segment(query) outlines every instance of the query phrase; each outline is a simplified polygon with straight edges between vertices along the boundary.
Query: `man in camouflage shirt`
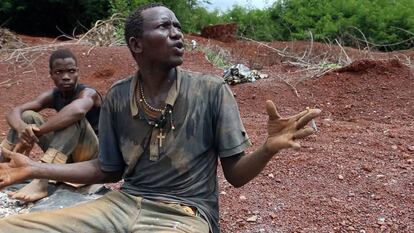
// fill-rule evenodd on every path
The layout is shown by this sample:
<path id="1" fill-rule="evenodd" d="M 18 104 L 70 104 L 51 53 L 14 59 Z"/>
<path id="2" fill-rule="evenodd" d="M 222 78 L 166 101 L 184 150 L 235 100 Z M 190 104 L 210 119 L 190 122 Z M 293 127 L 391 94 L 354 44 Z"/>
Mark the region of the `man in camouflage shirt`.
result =
<path id="1" fill-rule="evenodd" d="M 220 78 L 188 72 L 177 67 L 183 63 L 184 44 L 180 24 L 172 11 L 160 4 L 150 4 L 140 8 L 129 16 L 125 24 L 125 40 L 139 68 L 136 74 L 113 85 L 108 93 L 101 110 L 99 126 L 100 146 L 98 160 L 76 163 L 77 174 L 70 172 L 76 165 L 46 165 L 34 163 L 19 154 L 7 151 L 3 153 L 14 163 L 0 167 L 0 188 L 23 179 L 37 177 L 81 183 L 94 183 L 115 182 L 123 178 L 124 183 L 119 191 L 112 191 L 96 201 L 57 211 L 16 216 L 0 220 L 1 232 L 33 232 L 35 228 L 40 232 L 170 232 L 219 232 L 218 217 L 218 192 L 216 171 L 219 158 L 226 178 L 235 188 L 244 185 L 261 172 L 272 156 L 282 149 L 300 146 L 295 140 L 310 135 L 314 131 L 305 125 L 321 112 L 316 109 L 309 109 L 289 118 L 280 118 L 272 101 L 266 102 L 266 108 L 269 115 L 268 130 L 269 135 L 265 143 L 252 153 L 245 155 L 244 150 L 250 143 L 241 121 L 236 102 L 230 89 Z"/>

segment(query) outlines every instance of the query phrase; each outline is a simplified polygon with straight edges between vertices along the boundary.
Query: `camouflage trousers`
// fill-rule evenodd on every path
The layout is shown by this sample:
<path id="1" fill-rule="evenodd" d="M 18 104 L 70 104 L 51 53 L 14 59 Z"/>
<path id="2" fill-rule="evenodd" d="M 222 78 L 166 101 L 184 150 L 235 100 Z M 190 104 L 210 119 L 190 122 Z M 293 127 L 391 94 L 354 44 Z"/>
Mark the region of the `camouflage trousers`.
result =
<path id="1" fill-rule="evenodd" d="M 48 133 L 40 137 L 38 143 L 39 147 L 43 150 L 44 154 L 40 161 L 48 163 L 57 163 L 78 162 L 90 160 L 97 157 L 98 151 L 98 139 L 88 121 L 85 118 L 64 129 L 57 131 Z M 43 118 L 39 113 L 32 111 L 25 111 L 22 115 L 22 119 L 25 123 L 40 126 L 44 124 L 45 122 Z M 18 133 L 12 129 L 8 132 L 6 140 L 1 143 L 2 147 L 12 150 L 18 141 Z"/>
<path id="2" fill-rule="evenodd" d="M 186 211 L 186 207 L 178 204 L 168 204 L 130 195 L 120 191 L 111 191 L 99 199 L 72 207 L 53 211 L 48 211 L 17 215 L 5 218 L 0 220 L 0 233 L 67 233 L 71 232 L 78 233 L 128 233 L 132 232 L 147 233 L 209 233 L 209 228 L 208 223 L 200 216 L 196 212 Z"/>

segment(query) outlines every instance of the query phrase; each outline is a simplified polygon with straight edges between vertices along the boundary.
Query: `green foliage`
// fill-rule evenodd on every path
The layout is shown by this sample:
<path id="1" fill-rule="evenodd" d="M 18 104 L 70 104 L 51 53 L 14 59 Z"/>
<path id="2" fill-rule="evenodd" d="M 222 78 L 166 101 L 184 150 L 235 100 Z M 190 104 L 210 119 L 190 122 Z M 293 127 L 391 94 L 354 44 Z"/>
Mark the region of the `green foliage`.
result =
<path id="1" fill-rule="evenodd" d="M 21 33 L 41 35 L 58 35 L 62 34 L 57 28 L 66 33 L 71 35 L 74 28 L 90 27 L 96 20 L 108 17 L 109 9 L 109 5 L 107 1 L 95 0 L 75 0 L 71 1 L 61 0 L 2 0 L 0 3 L 0 23 L 13 30 Z"/>
<path id="2" fill-rule="evenodd" d="M 309 39 L 309 30 L 313 33 L 315 40 L 332 39 L 341 38 L 346 44 L 367 43 L 356 39 L 365 37 L 374 46 L 380 49 L 400 49 L 412 47 L 414 42 L 413 38 L 414 26 L 414 1 L 410 0 L 331 0 L 327 1 L 311 0 L 282 0 L 274 3 L 269 10 L 273 21 L 281 25 L 284 25 L 284 29 L 279 32 L 284 40 L 292 39 L 299 40 Z"/>
<path id="3" fill-rule="evenodd" d="M 358 46 L 367 44 L 372 47 L 384 50 L 389 49 L 406 49 L 414 46 L 414 0 L 328 0 L 324 1 L 316 0 L 276 0 L 273 5 L 267 9 L 249 9 L 237 5 L 227 12 L 208 11 L 200 5 L 208 1 L 186 0 L 159 0 L 175 12 L 186 33 L 199 33 L 204 26 L 222 23 L 237 22 L 239 35 L 262 41 L 281 40 L 308 40 L 312 38 L 317 41 L 332 41 L 336 39 L 348 45 Z M 112 13 L 119 12 L 127 15 L 131 9 L 135 9 L 138 5 L 147 3 L 147 0 L 111 0 Z"/>
<path id="4" fill-rule="evenodd" d="M 207 60 L 213 65 L 222 69 L 226 69 L 230 67 L 231 66 L 230 59 L 230 53 L 222 48 L 217 46 L 204 46 L 206 47 L 201 47 L 197 48 L 198 50 L 203 51 Z"/>
<path id="5" fill-rule="evenodd" d="M 360 46 L 367 46 L 384 50 L 413 48 L 414 42 L 414 0 L 408 0 L 275 0 L 272 6 L 266 9 L 252 9 L 236 6 L 225 12 L 206 10 L 203 6 L 209 0 L 156 0 L 173 10 L 180 21 L 185 33 L 200 33 L 202 28 L 207 25 L 234 22 L 238 24 L 238 31 L 239 35 L 262 41 L 281 40 L 309 40 L 311 34 L 316 41 L 332 41 L 337 39 L 347 45 Z M 89 28 L 96 20 L 107 18 L 114 13 L 120 13 L 125 17 L 138 6 L 155 1 L 147 0 L 47 0 L 0 0 L 0 24 L 18 32 L 40 34 L 60 34 L 56 27 L 69 34 L 81 24 Z M 121 25 L 117 34 L 123 34 L 123 29 Z"/>
<path id="6" fill-rule="evenodd" d="M 214 13 L 210 14 L 205 8 L 201 7 L 201 3 L 207 3 L 207 0 L 158 0 L 154 1 L 146 0 L 132 0 L 128 1 L 122 0 L 110 0 L 111 10 L 112 13 L 120 13 L 126 17 L 135 9 L 141 5 L 152 2 L 162 3 L 173 11 L 174 11 L 181 24 L 183 28 L 185 33 L 191 32 L 200 31 L 201 25 L 205 25 L 204 23 L 214 22 L 217 18 Z"/>

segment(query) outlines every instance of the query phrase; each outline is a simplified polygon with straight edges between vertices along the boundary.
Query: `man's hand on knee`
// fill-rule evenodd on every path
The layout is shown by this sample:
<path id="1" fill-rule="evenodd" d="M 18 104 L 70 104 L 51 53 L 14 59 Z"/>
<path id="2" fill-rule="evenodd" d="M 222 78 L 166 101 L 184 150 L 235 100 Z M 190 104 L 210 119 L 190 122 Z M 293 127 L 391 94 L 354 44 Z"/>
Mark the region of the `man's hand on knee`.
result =
<path id="1" fill-rule="evenodd" d="M 36 125 L 32 124 L 28 124 L 22 129 L 21 129 L 18 131 L 19 135 L 19 139 L 23 146 L 29 147 L 38 142 L 39 140 L 37 135 L 36 132 L 39 132 L 39 128 Z"/>

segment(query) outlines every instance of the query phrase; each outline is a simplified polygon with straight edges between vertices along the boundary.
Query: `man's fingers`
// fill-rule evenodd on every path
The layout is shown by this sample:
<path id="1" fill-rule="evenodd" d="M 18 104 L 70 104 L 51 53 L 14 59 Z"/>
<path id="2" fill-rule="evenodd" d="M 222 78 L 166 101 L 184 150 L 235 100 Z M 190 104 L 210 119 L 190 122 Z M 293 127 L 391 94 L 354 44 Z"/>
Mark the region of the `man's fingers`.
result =
<path id="1" fill-rule="evenodd" d="M 295 128 L 299 129 L 302 128 L 306 125 L 307 125 L 309 121 L 310 121 L 316 117 L 320 115 L 321 111 L 320 109 L 308 109 L 306 114 L 305 114 L 300 118 L 297 121 L 297 127 Z"/>
<path id="2" fill-rule="evenodd" d="M 26 128 L 26 133 L 27 133 L 29 137 L 32 142 L 38 142 L 38 139 L 34 132 L 34 130 L 35 132 L 37 127 L 32 125 L 30 125 L 30 126 Z"/>
<path id="3" fill-rule="evenodd" d="M 13 152 L 3 147 L 1 150 L 1 155 L 6 158 L 9 159 L 10 159 L 13 154 Z"/>
<path id="4" fill-rule="evenodd" d="M 271 100 L 267 100 L 266 103 L 266 110 L 270 120 L 273 120 L 281 118 L 278 112 L 277 111 L 276 107 L 272 101 Z"/>
<path id="5" fill-rule="evenodd" d="M 314 129 L 310 127 L 306 127 L 302 129 L 301 129 L 294 133 L 293 138 L 295 139 L 299 139 L 304 138 L 314 133 Z"/>
<path id="6" fill-rule="evenodd" d="M 300 149 L 300 147 L 301 147 L 299 143 L 292 141 L 289 142 L 291 148 L 295 149 L 296 150 Z"/>

